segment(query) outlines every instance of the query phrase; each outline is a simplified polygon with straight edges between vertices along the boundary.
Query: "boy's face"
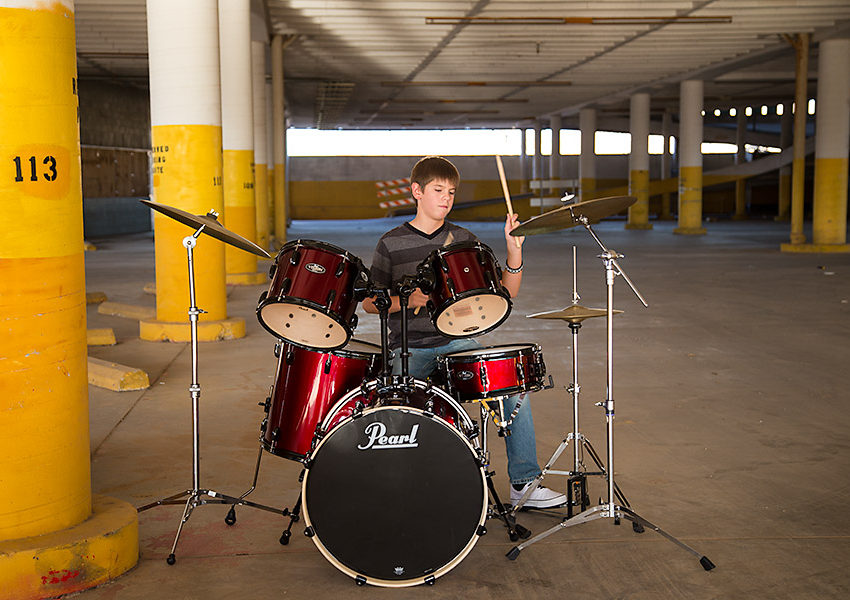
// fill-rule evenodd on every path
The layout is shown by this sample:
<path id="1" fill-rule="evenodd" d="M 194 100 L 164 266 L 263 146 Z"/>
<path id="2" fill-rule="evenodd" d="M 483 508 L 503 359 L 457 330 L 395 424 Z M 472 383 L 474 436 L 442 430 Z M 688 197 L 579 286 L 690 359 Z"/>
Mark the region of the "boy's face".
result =
<path id="1" fill-rule="evenodd" d="M 435 179 L 428 183 L 423 188 L 418 184 L 414 182 L 411 185 L 411 191 L 418 204 L 416 212 L 436 221 L 441 221 L 446 218 L 452 207 L 456 191 L 456 187 L 448 181 L 443 179 Z"/>

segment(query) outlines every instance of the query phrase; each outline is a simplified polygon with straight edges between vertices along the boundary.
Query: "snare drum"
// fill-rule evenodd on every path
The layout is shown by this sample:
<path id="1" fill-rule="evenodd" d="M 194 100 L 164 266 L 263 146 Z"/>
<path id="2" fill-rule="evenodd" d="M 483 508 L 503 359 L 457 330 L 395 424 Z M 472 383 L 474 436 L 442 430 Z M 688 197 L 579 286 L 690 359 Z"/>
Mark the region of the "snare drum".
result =
<path id="1" fill-rule="evenodd" d="M 302 486 L 303 511 L 307 532 L 322 554 L 339 570 L 361 583 L 390 587 L 403 587 L 432 582 L 458 565 L 485 532 L 484 525 L 487 515 L 487 487 L 474 425 L 461 406 L 442 390 L 421 380 L 413 380 L 413 388 L 376 391 L 379 383 L 372 381 L 342 398 L 321 425 L 325 433 L 309 458 Z M 346 411 L 358 403 L 352 415 L 342 419 L 334 411 Z M 446 507 L 436 517 L 434 507 Z"/>
<path id="2" fill-rule="evenodd" d="M 342 349 L 323 353 L 304 349 L 291 344 L 283 344 L 280 353 L 274 386 L 266 404 L 267 416 L 262 423 L 260 441 L 264 449 L 275 455 L 298 461 L 303 460 L 309 452 L 318 424 L 324 419 L 335 402 L 346 392 L 377 376 L 382 367 L 381 347 L 364 341 L 352 340 Z"/>
<path id="3" fill-rule="evenodd" d="M 491 346 L 447 354 L 438 357 L 438 368 L 450 394 L 462 402 L 537 391 L 544 388 L 546 369 L 540 347 L 534 344 Z"/>
<path id="4" fill-rule="evenodd" d="M 497 327 L 509 316 L 512 306 L 509 292 L 501 285 L 501 271 L 491 249 L 480 242 L 459 242 L 433 251 L 417 268 L 422 277 L 433 284 L 427 306 L 436 330 L 449 337 L 463 338 L 481 335 Z"/>
<path id="5" fill-rule="evenodd" d="M 272 280 L 269 289 L 260 296 L 257 312 L 259 323 L 275 336 L 294 344 L 309 348 L 324 349 L 340 348 L 348 342 L 357 324 L 356 308 L 358 300 L 355 290 L 367 289 L 370 279 L 369 273 L 359 258 L 338 247 L 322 242 L 307 240 L 297 240 L 286 244 L 279 251 L 270 272 Z"/>

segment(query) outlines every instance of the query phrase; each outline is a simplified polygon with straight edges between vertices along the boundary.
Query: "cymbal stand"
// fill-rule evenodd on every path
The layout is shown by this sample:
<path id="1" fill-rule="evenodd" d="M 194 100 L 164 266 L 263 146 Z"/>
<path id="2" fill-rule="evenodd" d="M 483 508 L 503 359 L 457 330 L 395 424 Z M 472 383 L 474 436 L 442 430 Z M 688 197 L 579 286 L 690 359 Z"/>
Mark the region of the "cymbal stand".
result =
<path id="1" fill-rule="evenodd" d="M 624 256 L 605 247 L 590 225 L 587 216 L 580 216 L 576 219 L 584 226 L 602 250 L 600 257 L 603 261 L 606 273 L 607 305 L 606 325 L 607 329 L 607 384 L 605 401 L 601 403 L 605 411 L 607 435 L 607 481 L 608 485 L 606 502 L 572 517 L 564 518 L 559 524 L 512 548 L 506 555 L 511 560 L 515 560 L 524 548 L 553 534 L 559 530 L 603 518 L 611 518 L 616 526 L 624 519 L 637 523 L 655 531 L 684 550 L 699 558 L 700 565 L 707 571 L 716 568 L 714 564 L 705 556 L 653 524 L 628 507 L 615 503 L 615 490 L 613 452 L 613 425 L 615 413 L 613 391 L 613 292 L 615 277 L 621 275 L 636 296 L 645 307 L 648 305 L 617 261 Z"/>
<path id="2" fill-rule="evenodd" d="M 567 476 L 567 518 L 573 517 L 573 507 L 579 507 L 577 512 L 582 512 L 589 506 L 590 502 L 587 492 L 587 476 L 600 476 L 607 479 L 606 470 L 598 454 L 586 436 L 579 431 L 579 400 L 580 386 L 578 382 L 578 334 L 582 324 L 582 319 L 578 318 L 568 322 L 572 335 L 572 382 L 564 389 L 571 394 L 573 403 L 573 431 L 563 439 L 539 474 L 518 501 L 512 508 L 511 514 L 516 514 L 524 505 L 533 492 L 537 489 L 547 474 Z M 573 441 L 573 471 L 553 470 L 552 466 L 566 449 L 570 441 Z M 576 247 L 573 245 L 573 306 L 577 306 L 580 299 L 577 289 L 577 274 Z M 631 506 L 615 482 L 613 491 L 620 503 L 627 507 Z M 584 450 L 591 458 L 599 471 L 588 471 L 583 461 Z M 638 522 L 633 522 L 634 532 L 643 533 L 643 527 Z"/>
<path id="3" fill-rule="evenodd" d="M 196 245 L 198 237 L 206 226 L 202 225 L 193 234 L 183 239 L 183 245 L 187 250 L 190 305 L 188 313 L 190 320 L 192 364 L 192 381 L 189 388 L 192 404 L 193 432 L 193 467 L 192 488 L 139 507 L 136 511 L 141 512 L 162 505 L 182 504 L 185 496 L 185 505 L 170 553 L 166 560 L 170 566 L 176 562 L 176 549 L 183 527 L 196 507 L 207 504 L 239 504 L 286 516 L 288 513 L 283 510 L 247 501 L 242 497 L 236 497 L 224 494 L 211 489 L 201 487 L 199 445 L 199 403 L 201 388 L 198 378 L 198 344 L 197 325 L 199 315 L 206 312 L 196 306 L 195 293 L 193 250 Z M 233 512 L 233 522 L 235 522 L 235 512 Z"/>

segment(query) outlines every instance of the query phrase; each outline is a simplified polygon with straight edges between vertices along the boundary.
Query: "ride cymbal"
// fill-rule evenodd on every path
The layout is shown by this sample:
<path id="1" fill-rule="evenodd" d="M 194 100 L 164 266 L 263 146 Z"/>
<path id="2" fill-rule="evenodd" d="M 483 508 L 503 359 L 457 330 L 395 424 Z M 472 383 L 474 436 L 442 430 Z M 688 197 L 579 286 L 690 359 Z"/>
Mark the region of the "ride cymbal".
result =
<path id="1" fill-rule="evenodd" d="M 620 212 L 635 203 L 638 198 L 631 196 L 615 196 L 610 197 L 594 199 L 566 205 L 543 214 L 533 217 L 510 232 L 514 236 L 524 236 L 550 232 L 573 227 L 581 223 L 580 218 L 585 217 L 591 221 L 600 219 Z"/>
<path id="2" fill-rule="evenodd" d="M 259 246 L 247 239 L 227 229 L 218 222 L 215 215 L 195 215 L 177 208 L 143 199 L 139 199 L 143 204 L 177 221 L 195 229 L 205 225 L 203 232 L 223 242 L 238 248 L 265 258 L 271 258 L 270 254 Z"/>
<path id="3" fill-rule="evenodd" d="M 589 308 L 575 304 L 559 310 L 543 312 L 527 315 L 527 318 L 554 319 L 558 319 L 574 323 L 579 323 L 586 319 L 596 317 L 603 317 L 607 315 L 607 309 Z M 612 313 L 619 314 L 624 311 L 615 309 Z"/>

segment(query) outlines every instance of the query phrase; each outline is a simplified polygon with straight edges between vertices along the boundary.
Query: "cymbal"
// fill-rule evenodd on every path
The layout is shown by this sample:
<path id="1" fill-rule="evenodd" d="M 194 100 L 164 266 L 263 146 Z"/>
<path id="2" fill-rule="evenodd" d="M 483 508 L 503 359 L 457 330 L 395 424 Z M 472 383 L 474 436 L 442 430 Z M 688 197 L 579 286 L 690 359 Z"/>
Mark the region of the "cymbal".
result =
<path id="1" fill-rule="evenodd" d="M 139 199 L 143 204 L 177 221 L 195 229 L 204 226 L 203 232 L 221 241 L 238 248 L 265 258 L 271 258 L 270 254 L 259 246 L 247 239 L 227 229 L 219 223 L 214 214 L 200 215 L 195 215 L 177 208 L 143 199 Z"/>
<path id="2" fill-rule="evenodd" d="M 528 318 L 552 319 L 558 319 L 574 323 L 579 323 L 586 319 L 596 317 L 603 317 L 607 315 L 607 309 L 589 308 L 577 304 L 573 304 L 563 309 L 543 312 L 527 315 Z M 619 314 L 624 311 L 615 309 L 612 313 Z"/>
<path id="3" fill-rule="evenodd" d="M 510 232 L 512 236 L 524 236 L 550 232 L 573 227 L 580 224 L 580 218 L 585 216 L 589 220 L 597 220 L 620 212 L 635 203 L 638 198 L 631 196 L 612 196 L 614 197 L 599 198 L 565 205 L 561 207 L 531 218 Z"/>

